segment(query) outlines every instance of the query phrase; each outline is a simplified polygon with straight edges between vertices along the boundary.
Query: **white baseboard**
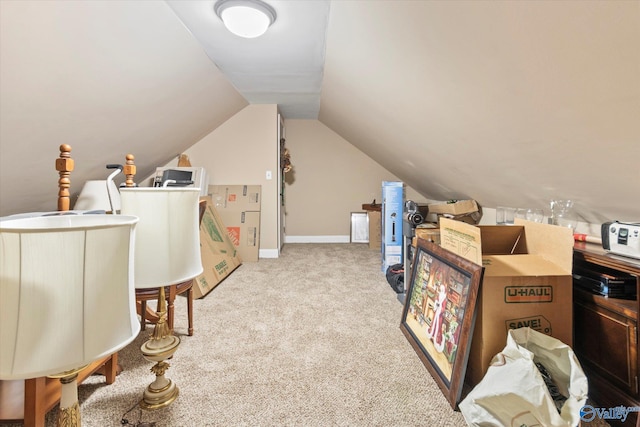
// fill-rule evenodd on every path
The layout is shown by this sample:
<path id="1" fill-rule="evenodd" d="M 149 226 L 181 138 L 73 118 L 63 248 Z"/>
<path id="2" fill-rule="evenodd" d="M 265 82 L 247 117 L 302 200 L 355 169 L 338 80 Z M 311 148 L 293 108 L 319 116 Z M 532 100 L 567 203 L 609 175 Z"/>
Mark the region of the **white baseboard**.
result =
<path id="1" fill-rule="evenodd" d="M 332 236 L 285 236 L 285 243 L 350 243 L 350 235 L 334 235 Z"/>
<path id="2" fill-rule="evenodd" d="M 259 258 L 279 258 L 279 251 L 276 249 L 259 249 Z"/>

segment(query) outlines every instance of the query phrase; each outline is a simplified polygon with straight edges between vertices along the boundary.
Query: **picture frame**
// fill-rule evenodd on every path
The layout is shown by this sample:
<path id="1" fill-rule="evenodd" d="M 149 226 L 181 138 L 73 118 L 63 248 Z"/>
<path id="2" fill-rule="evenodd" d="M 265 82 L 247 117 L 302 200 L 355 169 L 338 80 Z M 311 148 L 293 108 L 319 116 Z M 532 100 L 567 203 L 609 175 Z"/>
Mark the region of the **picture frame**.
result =
<path id="1" fill-rule="evenodd" d="M 365 212 L 351 212 L 350 241 L 352 243 L 369 243 L 369 223 L 368 214 Z"/>
<path id="2" fill-rule="evenodd" d="M 454 410 L 460 401 L 467 365 L 476 312 L 476 304 L 484 270 L 482 266 L 476 264 L 432 242 L 419 238 L 417 241 L 410 283 L 408 284 L 400 327 L 402 331 L 435 381 L 438 385 Z"/>

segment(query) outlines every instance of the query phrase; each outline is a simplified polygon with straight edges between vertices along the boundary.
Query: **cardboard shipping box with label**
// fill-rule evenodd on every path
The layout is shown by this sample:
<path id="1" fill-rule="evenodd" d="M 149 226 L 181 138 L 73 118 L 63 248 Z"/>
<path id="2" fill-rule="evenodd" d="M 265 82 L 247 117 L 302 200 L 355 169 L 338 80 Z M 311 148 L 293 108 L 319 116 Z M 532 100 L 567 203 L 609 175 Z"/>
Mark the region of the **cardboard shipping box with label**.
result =
<path id="1" fill-rule="evenodd" d="M 480 208 L 475 200 L 460 200 L 445 203 L 429 204 L 428 207 L 428 214 L 430 215 L 434 214 L 438 218 L 445 217 L 454 219 L 471 224 L 478 224 L 483 215 Z"/>
<path id="2" fill-rule="evenodd" d="M 219 283 L 236 269 L 241 263 L 241 259 L 238 254 L 227 233 L 225 225 L 214 207 L 210 197 L 204 197 L 207 203 L 200 227 L 200 236 L 201 258 L 203 266 L 203 271 L 194 281 L 193 289 L 194 291 L 194 298 L 200 298 L 204 296 L 216 287 Z"/>
<path id="3" fill-rule="evenodd" d="M 243 262 L 255 262 L 259 261 L 260 237 L 261 185 L 209 185 L 209 195 L 212 199 L 215 207 L 227 228 L 230 237 Z"/>
<path id="4" fill-rule="evenodd" d="M 573 234 L 569 228 L 518 220 L 515 225 L 499 226 L 475 226 L 450 219 L 440 218 L 441 246 L 477 263 L 482 263 L 484 272 L 476 309 L 476 318 L 465 380 L 469 385 L 474 386 L 483 378 L 493 357 L 505 347 L 508 330 L 526 326 L 558 339 L 569 346 L 573 346 L 573 303 L 572 280 Z"/>
<path id="5" fill-rule="evenodd" d="M 218 211 L 225 210 L 229 210 L 238 212 L 243 211 L 261 211 L 261 185 L 208 185 L 208 195 L 211 196 L 214 205 Z"/>
<path id="6" fill-rule="evenodd" d="M 243 262 L 257 262 L 259 259 L 260 235 L 260 217 L 261 213 L 258 211 L 239 211 L 222 209 L 218 211 L 222 221 L 225 225 L 229 236 L 239 255 Z"/>

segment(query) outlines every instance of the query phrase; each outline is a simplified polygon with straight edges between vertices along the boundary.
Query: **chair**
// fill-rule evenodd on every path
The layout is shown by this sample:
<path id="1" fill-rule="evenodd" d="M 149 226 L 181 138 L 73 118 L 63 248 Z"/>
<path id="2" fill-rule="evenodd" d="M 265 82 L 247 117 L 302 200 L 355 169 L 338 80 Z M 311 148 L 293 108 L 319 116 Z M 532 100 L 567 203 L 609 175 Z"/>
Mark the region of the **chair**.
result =
<path id="1" fill-rule="evenodd" d="M 165 292 L 167 303 L 167 322 L 170 329 L 173 330 L 174 320 L 174 302 L 177 295 L 187 292 L 188 328 L 188 335 L 193 336 L 193 317 L 192 313 L 193 301 L 193 287 L 192 289 L 193 279 L 179 284 L 165 287 Z M 147 301 L 152 300 L 158 300 L 159 288 L 153 289 L 136 289 L 136 300 L 138 304 L 138 313 L 141 318 L 141 329 L 146 331 L 146 325 L 147 321 L 152 324 L 157 322 L 158 318 L 158 314 L 147 306 Z"/>
<path id="2" fill-rule="evenodd" d="M 172 331 L 174 327 L 174 315 L 175 309 L 174 304 L 176 296 L 186 293 L 188 318 L 188 336 L 192 336 L 194 331 L 193 324 L 193 279 L 178 284 L 165 287 L 165 293 L 167 304 L 167 324 Z M 147 301 L 152 300 L 157 300 L 159 295 L 159 288 L 152 288 L 150 289 L 136 289 L 136 301 L 138 310 L 141 320 L 141 329 L 145 331 L 147 321 L 152 324 L 158 322 L 158 314 L 147 306 Z M 133 180 L 136 170 L 134 162 L 134 156 L 130 154 L 126 156 L 126 164 L 123 169 L 127 178 L 125 182 L 125 186 L 134 186 Z M 206 207 L 206 200 L 201 200 L 199 204 L 199 220 L 201 223 Z"/>

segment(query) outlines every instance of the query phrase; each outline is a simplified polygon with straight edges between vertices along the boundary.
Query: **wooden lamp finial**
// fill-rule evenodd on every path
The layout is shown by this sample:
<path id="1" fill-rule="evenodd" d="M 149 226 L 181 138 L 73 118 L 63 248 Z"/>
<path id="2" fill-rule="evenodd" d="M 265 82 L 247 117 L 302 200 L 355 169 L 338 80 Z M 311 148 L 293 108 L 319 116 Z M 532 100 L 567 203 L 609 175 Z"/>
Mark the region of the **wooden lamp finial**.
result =
<path id="1" fill-rule="evenodd" d="M 133 154 L 126 154 L 126 163 L 123 169 L 123 171 L 126 177 L 125 182 L 125 187 L 135 187 L 134 179 L 136 172 L 136 166 L 134 162 L 135 158 Z"/>
<path id="2" fill-rule="evenodd" d="M 58 197 L 58 211 L 68 211 L 70 206 L 70 173 L 74 168 L 74 161 L 71 157 L 71 146 L 67 144 L 63 144 L 59 146 L 60 153 L 59 157 L 56 161 L 56 169 L 59 173 L 59 177 L 58 184 L 59 188 Z"/>

